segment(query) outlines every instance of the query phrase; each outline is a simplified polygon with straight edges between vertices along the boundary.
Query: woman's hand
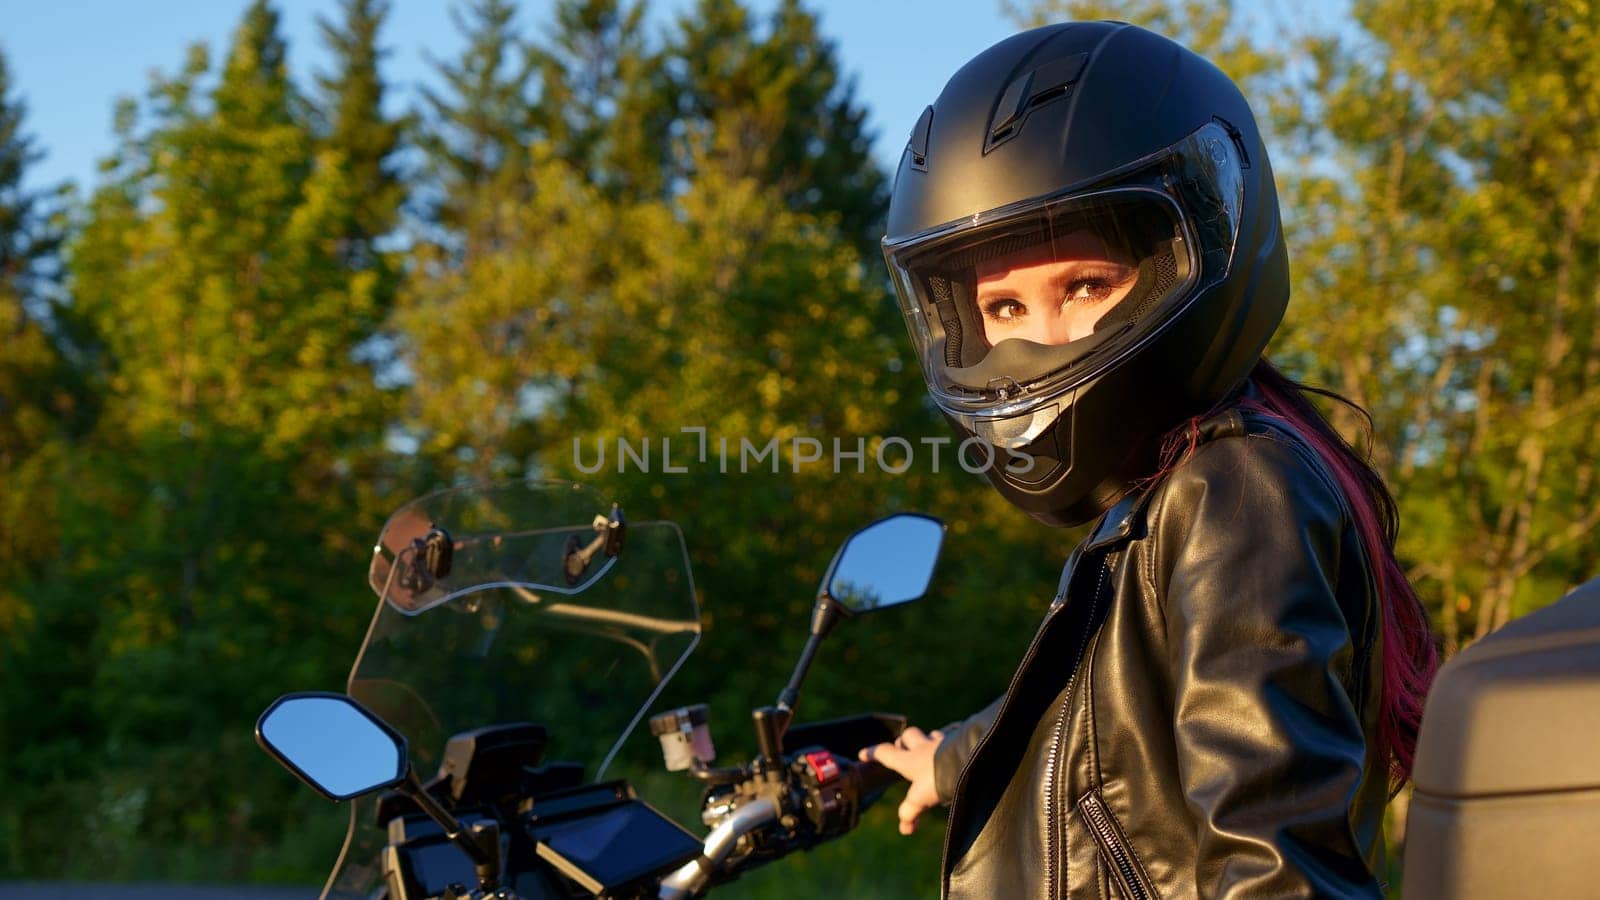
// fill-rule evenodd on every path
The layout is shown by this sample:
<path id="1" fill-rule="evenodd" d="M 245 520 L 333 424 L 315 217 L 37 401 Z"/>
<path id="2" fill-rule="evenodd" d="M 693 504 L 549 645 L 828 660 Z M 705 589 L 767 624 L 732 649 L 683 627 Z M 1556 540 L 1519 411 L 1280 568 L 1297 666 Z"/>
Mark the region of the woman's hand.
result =
<path id="1" fill-rule="evenodd" d="M 899 828 L 901 834 L 913 834 L 919 816 L 940 802 L 935 785 L 934 754 L 944 736 L 939 730 L 927 734 L 917 727 L 907 727 L 894 743 L 883 743 L 860 750 L 859 759 L 863 762 L 874 761 L 898 773 L 910 782 L 906 796 L 898 808 Z"/>

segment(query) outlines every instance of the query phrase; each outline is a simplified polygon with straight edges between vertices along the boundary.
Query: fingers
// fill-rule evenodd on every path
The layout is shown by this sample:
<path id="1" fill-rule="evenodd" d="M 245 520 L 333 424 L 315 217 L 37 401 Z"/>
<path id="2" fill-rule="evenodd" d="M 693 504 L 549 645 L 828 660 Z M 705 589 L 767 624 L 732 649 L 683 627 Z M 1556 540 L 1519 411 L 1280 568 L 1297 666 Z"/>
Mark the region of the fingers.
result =
<path id="1" fill-rule="evenodd" d="M 892 743 L 881 743 L 862 749 L 858 755 L 858 759 L 863 762 L 876 762 L 908 778 L 909 761 L 910 752 Z"/>
<path id="2" fill-rule="evenodd" d="M 896 741 L 897 746 L 910 750 L 926 743 L 930 740 L 929 736 L 920 729 L 914 726 L 906 727 Z"/>
<path id="3" fill-rule="evenodd" d="M 897 812 L 900 823 L 901 834 L 914 833 L 917 821 L 921 814 L 938 805 L 940 801 L 930 775 L 929 779 L 913 782 L 908 788 L 906 795 Z"/>
<path id="4" fill-rule="evenodd" d="M 915 726 L 907 728 L 893 743 L 883 743 L 865 748 L 858 752 L 858 760 L 864 762 L 875 761 L 894 769 L 902 774 L 908 774 L 894 763 L 905 760 L 907 751 L 914 751 L 926 744 L 938 745 L 944 737 L 943 733 L 937 730 L 927 734 Z"/>
<path id="5" fill-rule="evenodd" d="M 897 815 L 899 822 L 899 832 L 903 835 L 910 835 L 915 832 L 916 824 L 919 817 L 928 807 L 914 801 L 909 791 L 907 797 L 902 801 L 897 810 Z"/>
<path id="6" fill-rule="evenodd" d="M 900 833 L 906 835 L 914 833 L 920 815 L 939 802 L 934 786 L 933 763 L 934 752 L 945 736 L 939 731 L 925 732 L 915 727 L 907 727 L 894 742 L 877 744 L 859 751 L 858 758 L 864 762 L 876 762 L 896 772 L 912 783 L 897 810 Z"/>
<path id="7" fill-rule="evenodd" d="M 911 776 L 913 751 L 902 748 L 890 743 L 882 743 L 863 749 L 858 755 L 862 762 L 875 762 L 888 768 L 909 779 Z M 902 836 L 914 833 L 917 819 L 928 807 L 915 799 L 916 793 L 909 789 L 906 797 L 897 808 L 898 828 Z"/>
<path id="8" fill-rule="evenodd" d="M 928 750 L 904 749 L 889 743 L 882 743 L 866 749 L 861 754 L 864 761 L 874 761 L 890 769 L 913 783 L 897 810 L 900 834 L 907 835 L 914 833 L 917 817 L 930 806 L 920 800 L 921 794 L 915 790 L 915 782 L 919 769 L 918 758 Z"/>

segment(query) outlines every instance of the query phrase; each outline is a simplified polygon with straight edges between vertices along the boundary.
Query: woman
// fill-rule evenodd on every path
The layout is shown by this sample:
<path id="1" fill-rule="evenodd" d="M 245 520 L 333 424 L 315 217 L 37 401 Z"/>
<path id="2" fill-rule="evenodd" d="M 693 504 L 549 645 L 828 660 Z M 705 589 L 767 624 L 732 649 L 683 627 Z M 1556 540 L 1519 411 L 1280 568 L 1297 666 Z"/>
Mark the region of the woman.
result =
<path id="1" fill-rule="evenodd" d="M 1289 299 L 1288 270 L 1271 167 L 1247 103 L 1226 75 L 1179 45 L 1135 26 L 1102 22 L 1057 25 L 1016 35 L 985 51 L 958 71 L 915 127 L 896 177 L 884 249 L 931 396 L 957 431 L 1007 451 L 987 475 L 1006 499 L 1052 526 L 1098 522 L 1067 563 L 1058 595 L 1004 697 L 976 717 L 927 735 L 916 729 L 867 753 L 912 781 L 899 815 L 905 832 L 930 805 L 951 802 L 941 890 L 959 897 L 1379 896 L 1382 808 L 1408 775 L 1422 701 L 1438 660 L 1423 612 L 1394 557 L 1394 504 L 1378 476 L 1323 420 L 1304 393 L 1260 356 Z"/>

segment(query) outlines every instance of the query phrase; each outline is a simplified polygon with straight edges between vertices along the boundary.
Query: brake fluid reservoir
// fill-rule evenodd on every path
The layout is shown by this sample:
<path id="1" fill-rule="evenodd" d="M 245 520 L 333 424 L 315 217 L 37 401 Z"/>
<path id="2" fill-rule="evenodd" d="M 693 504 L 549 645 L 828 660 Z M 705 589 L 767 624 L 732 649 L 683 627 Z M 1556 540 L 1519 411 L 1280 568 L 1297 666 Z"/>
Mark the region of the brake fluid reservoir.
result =
<path id="1" fill-rule="evenodd" d="M 675 709 L 655 715 L 650 720 L 651 731 L 660 740 L 666 767 L 670 772 L 690 769 L 696 760 L 707 765 L 715 759 L 715 752 L 709 728 L 709 706 L 703 703 Z"/>

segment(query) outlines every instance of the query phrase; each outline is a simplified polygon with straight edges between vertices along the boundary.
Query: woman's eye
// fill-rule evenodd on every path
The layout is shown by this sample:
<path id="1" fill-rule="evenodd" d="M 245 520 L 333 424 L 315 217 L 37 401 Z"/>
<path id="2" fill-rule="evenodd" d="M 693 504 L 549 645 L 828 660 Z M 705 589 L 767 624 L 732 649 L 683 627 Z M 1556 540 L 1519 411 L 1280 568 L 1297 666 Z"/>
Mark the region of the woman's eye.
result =
<path id="1" fill-rule="evenodd" d="M 1100 279 L 1086 279 L 1073 282 L 1068 286 L 1066 298 L 1067 302 L 1096 302 L 1104 299 L 1112 294 L 1119 286 Z"/>
<path id="2" fill-rule="evenodd" d="M 1137 274 L 1137 270 L 1129 268 L 1125 271 L 1110 273 L 1089 275 L 1072 280 L 1066 285 L 1065 302 L 1098 302 L 1106 299 L 1130 283 Z"/>
<path id="3" fill-rule="evenodd" d="M 993 320 L 1004 322 L 1018 319 L 1026 314 L 1026 307 L 1015 299 L 1008 298 L 992 301 L 986 305 L 984 311 L 986 316 Z"/>

